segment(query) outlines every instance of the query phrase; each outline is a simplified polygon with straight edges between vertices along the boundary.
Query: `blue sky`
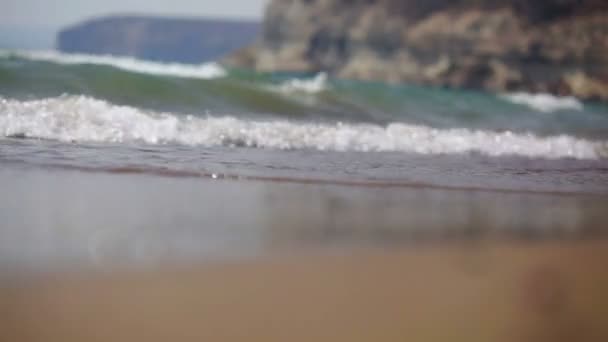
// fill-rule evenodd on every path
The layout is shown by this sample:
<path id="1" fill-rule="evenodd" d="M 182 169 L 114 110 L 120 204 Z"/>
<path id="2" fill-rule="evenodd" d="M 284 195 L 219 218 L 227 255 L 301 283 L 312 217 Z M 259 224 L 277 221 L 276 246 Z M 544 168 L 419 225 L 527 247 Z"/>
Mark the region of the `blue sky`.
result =
<path id="1" fill-rule="evenodd" d="M 202 16 L 253 19 L 261 18 L 266 0 L 128 0 L 0 0 L 0 47 L 19 47 L 34 48 L 38 46 L 45 48 L 53 42 L 55 31 L 88 18 L 114 13 L 147 14 L 170 16 Z"/>

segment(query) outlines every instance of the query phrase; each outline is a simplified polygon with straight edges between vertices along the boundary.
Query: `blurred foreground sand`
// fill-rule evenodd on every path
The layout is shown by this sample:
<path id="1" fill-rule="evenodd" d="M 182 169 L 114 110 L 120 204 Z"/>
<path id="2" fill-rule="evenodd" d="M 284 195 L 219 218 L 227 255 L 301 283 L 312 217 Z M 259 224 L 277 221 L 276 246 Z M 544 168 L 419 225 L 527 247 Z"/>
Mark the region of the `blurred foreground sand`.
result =
<path id="1" fill-rule="evenodd" d="M 608 241 L 574 241 L 457 243 L 420 245 L 386 250 L 362 250 L 338 253 L 259 258 L 255 260 L 223 262 L 188 267 L 107 272 L 57 273 L 4 280 L 0 289 L 0 341 L 44 342 L 104 341 L 470 341 L 608 341 Z"/>

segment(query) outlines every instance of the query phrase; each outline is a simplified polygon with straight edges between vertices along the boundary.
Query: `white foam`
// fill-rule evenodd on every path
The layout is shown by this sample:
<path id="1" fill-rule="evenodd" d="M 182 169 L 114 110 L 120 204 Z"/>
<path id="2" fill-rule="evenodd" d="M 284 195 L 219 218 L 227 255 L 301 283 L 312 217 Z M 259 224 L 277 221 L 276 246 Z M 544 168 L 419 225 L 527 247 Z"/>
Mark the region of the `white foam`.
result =
<path id="1" fill-rule="evenodd" d="M 606 157 L 608 142 L 591 141 L 568 136 L 538 137 L 532 134 L 518 134 L 510 132 L 473 131 L 466 129 L 434 129 L 430 127 L 397 123 L 382 126 L 367 124 L 326 124 L 283 121 L 253 121 L 230 117 L 197 117 L 144 111 L 131 107 L 114 105 L 104 101 L 82 96 L 62 96 L 43 100 L 21 101 L 0 98 L 0 135 L 5 136 L 23 135 L 27 137 L 80 142 L 143 142 L 151 144 L 168 143 L 209 146 L 232 145 L 284 149 L 308 149 L 342 151 L 398 151 L 428 154 L 455 154 L 477 152 L 492 156 L 511 155 L 546 158 L 563 158 L 594 159 Z"/>
<path id="2" fill-rule="evenodd" d="M 277 88 L 280 92 L 290 94 L 297 93 L 316 94 L 327 90 L 328 86 L 328 76 L 326 72 L 321 72 L 313 78 L 307 79 L 294 79 L 288 80 L 279 85 Z"/>
<path id="3" fill-rule="evenodd" d="M 119 57 L 104 55 L 70 54 L 62 53 L 55 51 L 12 51 L 2 50 L 0 54 L 1 57 L 14 56 L 30 60 L 52 62 L 52 63 L 72 65 L 75 64 L 90 64 L 111 66 L 120 69 L 137 73 L 179 77 L 189 78 L 210 79 L 218 78 L 226 76 L 226 72 L 221 66 L 216 63 L 206 63 L 198 65 L 191 64 L 169 63 L 146 61 L 128 57 Z"/>
<path id="4" fill-rule="evenodd" d="M 524 105 L 538 111 L 547 113 L 562 110 L 569 110 L 582 111 L 584 108 L 584 104 L 574 97 L 560 97 L 545 93 L 533 94 L 520 92 L 518 93 L 514 93 L 501 95 L 502 98 L 515 104 Z"/>

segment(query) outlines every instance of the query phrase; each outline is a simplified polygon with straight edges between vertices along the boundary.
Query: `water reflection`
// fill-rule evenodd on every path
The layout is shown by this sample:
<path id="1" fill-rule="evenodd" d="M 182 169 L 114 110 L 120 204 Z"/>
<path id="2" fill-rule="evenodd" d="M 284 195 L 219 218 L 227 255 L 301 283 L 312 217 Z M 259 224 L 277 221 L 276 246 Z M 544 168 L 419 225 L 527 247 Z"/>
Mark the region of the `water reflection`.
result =
<path id="1" fill-rule="evenodd" d="M 570 238 L 605 232 L 601 224 L 607 219 L 608 199 L 600 196 L 574 196 L 522 193 L 447 190 L 424 188 L 380 188 L 242 181 L 217 181 L 205 179 L 182 179 L 136 175 L 116 175 L 12 167 L 0 169 L 0 216 L 2 220 L 0 231 L 0 267 L 21 269 L 75 266 L 95 267 L 111 265 L 151 264 L 166 262 L 195 262 L 219 258 L 250 257 L 276 251 L 289 251 L 323 247 L 378 247 L 406 245 L 422 241 L 443 241 L 449 239 L 516 238 Z"/>

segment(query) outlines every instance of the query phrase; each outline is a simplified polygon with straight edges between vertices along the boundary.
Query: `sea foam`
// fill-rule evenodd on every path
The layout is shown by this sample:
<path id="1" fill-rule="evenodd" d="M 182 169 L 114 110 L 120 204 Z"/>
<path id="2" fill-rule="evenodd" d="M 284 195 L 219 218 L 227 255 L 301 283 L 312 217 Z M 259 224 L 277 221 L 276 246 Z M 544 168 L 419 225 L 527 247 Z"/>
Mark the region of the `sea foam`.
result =
<path id="1" fill-rule="evenodd" d="M 519 92 L 520 93 L 515 93 L 500 95 L 504 99 L 515 104 L 523 105 L 538 111 L 547 113 L 562 110 L 569 110 L 582 111 L 584 108 L 584 104 L 574 97 L 569 96 L 567 97 L 560 97 L 549 94 L 539 93 L 541 94 L 534 94 Z"/>
<path id="2" fill-rule="evenodd" d="M 554 159 L 559 158 L 596 159 L 606 157 L 608 142 L 588 140 L 565 135 L 545 137 L 540 137 L 530 134 L 462 129 L 437 129 L 425 126 L 396 123 L 386 125 L 300 122 L 283 120 L 269 121 L 254 121 L 232 117 L 194 116 L 146 111 L 131 107 L 114 105 L 105 101 L 83 96 L 64 96 L 40 100 L 22 101 L 0 98 L 0 135 L 7 137 L 16 136 L 74 142 L 139 142 L 151 144 L 165 143 L 207 146 L 241 146 L 282 149 L 307 149 L 341 151 L 399 151 L 426 154 L 457 154 L 475 152 L 491 156 L 512 155 Z"/>
<path id="3" fill-rule="evenodd" d="M 289 93 L 287 94 L 297 93 L 316 94 L 324 91 L 328 89 L 328 75 L 324 72 L 320 72 L 315 77 L 308 79 L 302 79 L 296 78 L 288 80 L 280 84 L 276 89 L 283 93 Z"/>
<path id="4" fill-rule="evenodd" d="M 211 79 L 218 78 L 226 76 L 226 72 L 218 63 L 206 63 L 198 65 L 191 64 L 167 63 L 148 61 L 127 57 L 120 57 L 105 55 L 70 54 L 53 51 L 5 51 L 0 51 L 0 57 L 17 56 L 15 57 L 36 61 L 43 61 L 66 65 L 81 64 L 90 64 L 111 66 L 123 70 L 137 73 L 188 78 Z"/>

